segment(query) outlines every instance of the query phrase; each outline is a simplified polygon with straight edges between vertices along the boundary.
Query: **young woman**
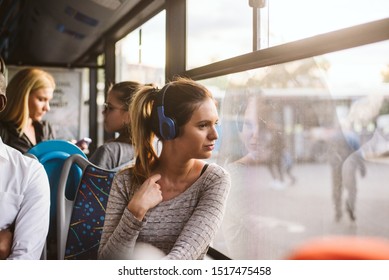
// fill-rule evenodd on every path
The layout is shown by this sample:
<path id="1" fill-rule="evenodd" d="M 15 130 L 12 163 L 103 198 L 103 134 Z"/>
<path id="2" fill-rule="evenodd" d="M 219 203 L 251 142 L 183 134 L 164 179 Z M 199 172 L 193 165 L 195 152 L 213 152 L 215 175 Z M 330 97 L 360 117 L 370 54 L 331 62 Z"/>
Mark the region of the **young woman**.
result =
<path id="1" fill-rule="evenodd" d="M 130 126 L 130 117 L 129 108 L 130 102 L 135 92 L 141 84 L 130 81 L 125 81 L 112 86 L 108 93 L 103 113 L 104 115 L 104 127 L 107 132 L 120 134 L 116 138 L 104 144 L 98 148 L 90 158 L 91 162 L 105 169 L 114 169 L 119 167 L 130 161 L 134 158 L 134 153 L 133 144 Z"/>
<path id="2" fill-rule="evenodd" d="M 48 73 L 40 69 L 34 68 L 27 68 L 16 73 L 7 86 L 7 105 L 4 110 L 0 113 L 0 134 L 4 143 L 24 153 L 41 141 L 55 138 L 54 132 L 48 122 L 42 120 L 43 117 L 50 109 L 49 101 L 53 98 L 53 94 L 55 87 L 55 82 L 53 77 Z"/>
<path id="3" fill-rule="evenodd" d="M 115 177 L 109 198 L 99 253 L 99 259 L 122 259 L 130 257 L 137 242 L 148 243 L 163 251 L 166 259 L 203 259 L 221 223 L 230 186 L 230 177 L 224 169 L 214 163 L 208 164 L 202 160 L 211 157 L 218 135 L 216 129 L 218 114 L 214 100 L 210 92 L 203 86 L 189 79 L 179 78 L 177 80 L 167 84 L 160 91 L 150 86 L 145 86 L 136 93 L 131 105 L 131 125 L 136 154 L 135 165 L 118 173 Z M 155 149 L 155 135 L 162 142 L 162 148 L 159 154 Z"/>

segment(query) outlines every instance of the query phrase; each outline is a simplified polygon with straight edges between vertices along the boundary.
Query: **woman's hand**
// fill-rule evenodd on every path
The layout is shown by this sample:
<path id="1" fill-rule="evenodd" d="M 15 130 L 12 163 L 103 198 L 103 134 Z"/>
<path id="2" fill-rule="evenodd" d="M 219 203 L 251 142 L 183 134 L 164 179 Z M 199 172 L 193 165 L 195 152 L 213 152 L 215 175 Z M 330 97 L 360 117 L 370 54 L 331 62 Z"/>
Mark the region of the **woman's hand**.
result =
<path id="1" fill-rule="evenodd" d="M 0 260 L 4 260 L 7 259 L 11 252 L 12 245 L 13 239 L 13 235 L 11 231 L 7 229 L 5 230 L 1 230 L 0 233 Z"/>
<path id="2" fill-rule="evenodd" d="M 78 140 L 78 141 L 74 139 L 70 140 L 70 142 L 79 147 L 85 154 L 89 154 L 89 146 L 92 142 L 92 140 L 90 138 L 86 137 L 85 138 Z"/>
<path id="3" fill-rule="evenodd" d="M 142 184 L 140 188 L 134 195 L 127 206 L 130 211 L 137 219 L 141 221 L 148 210 L 154 207 L 162 201 L 162 193 L 160 187 L 160 185 L 156 182 L 161 178 L 161 174 L 155 174 L 150 177 Z"/>

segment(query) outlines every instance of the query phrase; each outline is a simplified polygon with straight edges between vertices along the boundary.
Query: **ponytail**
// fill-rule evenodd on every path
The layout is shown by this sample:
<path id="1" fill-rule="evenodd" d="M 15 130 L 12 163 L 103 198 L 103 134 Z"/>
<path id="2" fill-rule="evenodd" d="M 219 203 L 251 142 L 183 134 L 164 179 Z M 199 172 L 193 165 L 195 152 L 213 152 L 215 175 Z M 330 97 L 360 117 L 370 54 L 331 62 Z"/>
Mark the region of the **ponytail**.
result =
<path id="1" fill-rule="evenodd" d="M 149 177 L 153 168 L 158 161 L 158 157 L 154 147 L 155 134 L 152 130 L 151 119 L 152 109 L 157 91 L 155 87 L 147 85 L 140 88 L 135 94 L 130 106 L 132 138 L 135 148 L 135 154 L 136 160 L 133 175 L 136 182 L 141 183 Z"/>

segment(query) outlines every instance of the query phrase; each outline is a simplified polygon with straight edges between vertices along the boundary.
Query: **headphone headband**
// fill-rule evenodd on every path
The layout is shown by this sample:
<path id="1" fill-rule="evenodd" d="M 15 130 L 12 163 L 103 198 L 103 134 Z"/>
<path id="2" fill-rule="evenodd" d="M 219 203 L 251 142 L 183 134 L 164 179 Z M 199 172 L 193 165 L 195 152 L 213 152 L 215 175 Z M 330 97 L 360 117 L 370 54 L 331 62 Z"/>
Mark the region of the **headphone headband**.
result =
<path id="1" fill-rule="evenodd" d="M 167 90 L 170 86 L 170 83 L 169 83 L 163 87 L 160 91 L 160 92 L 157 93 L 157 107 L 162 106 L 164 106 L 164 102 L 165 94 Z M 163 93 L 160 93 L 161 92 Z"/>
<path id="2" fill-rule="evenodd" d="M 178 129 L 177 129 L 175 121 L 171 118 L 166 116 L 164 112 L 164 100 L 167 89 L 169 88 L 171 84 L 169 82 L 165 87 L 161 89 L 162 93 L 158 93 L 157 96 L 157 113 L 158 117 L 159 127 L 160 136 L 165 140 L 169 140 L 174 139 L 177 135 L 177 133 Z"/>

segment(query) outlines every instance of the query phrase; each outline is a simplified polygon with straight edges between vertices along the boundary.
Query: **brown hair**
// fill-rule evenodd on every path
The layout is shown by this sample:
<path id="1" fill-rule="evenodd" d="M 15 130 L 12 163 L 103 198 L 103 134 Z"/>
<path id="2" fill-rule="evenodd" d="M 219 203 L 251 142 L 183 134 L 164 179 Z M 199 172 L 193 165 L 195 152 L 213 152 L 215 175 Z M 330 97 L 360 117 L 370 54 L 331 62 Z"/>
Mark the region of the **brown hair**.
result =
<path id="1" fill-rule="evenodd" d="M 129 110 L 129 107 L 134 94 L 138 89 L 141 85 L 140 83 L 133 81 L 126 81 L 118 83 L 117 83 L 113 85 L 109 88 L 109 91 L 113 91 L 116 93 L 115 96 L 120 102 L 123 106 L 124 109 Z"/>
<path id="2" fill-rule="evenodd" d="M 121 104 L 122 108 L 127 111 L 131 110 L 130 109 L 130 104 L 135 92 L 139 89 L 142 84 L 134 81 L 125 81 L 110 86 L 109 91 L 111 95 L 112 93 Z M 112 141 L 117 142 L 123 142 L 131 144 L 133 143 L 132 137 L 131 126 L 129 123 L 123 130 L 120 134 L 120 136 Z"/>

